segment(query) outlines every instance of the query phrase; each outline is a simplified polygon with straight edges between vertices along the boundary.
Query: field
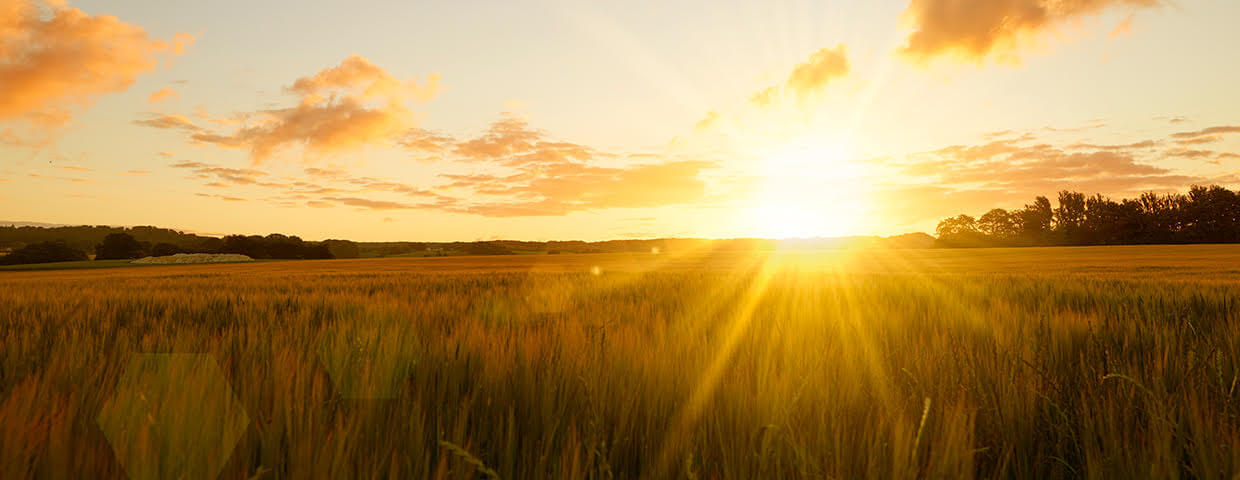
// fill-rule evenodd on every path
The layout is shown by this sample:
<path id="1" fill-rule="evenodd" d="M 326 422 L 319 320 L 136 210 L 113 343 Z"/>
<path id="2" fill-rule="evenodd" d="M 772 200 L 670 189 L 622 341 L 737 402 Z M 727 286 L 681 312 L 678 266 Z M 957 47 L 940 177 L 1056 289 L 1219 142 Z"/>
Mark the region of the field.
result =
<path id="1" fill-rule="evenodd" d="M 718 252 L 341 260 L 0 273 L 0 476 L 11 478 L 211 478 L 483 478 L 1240 478 L 1240 246 L 1203 245 L 949 250 Z"/>

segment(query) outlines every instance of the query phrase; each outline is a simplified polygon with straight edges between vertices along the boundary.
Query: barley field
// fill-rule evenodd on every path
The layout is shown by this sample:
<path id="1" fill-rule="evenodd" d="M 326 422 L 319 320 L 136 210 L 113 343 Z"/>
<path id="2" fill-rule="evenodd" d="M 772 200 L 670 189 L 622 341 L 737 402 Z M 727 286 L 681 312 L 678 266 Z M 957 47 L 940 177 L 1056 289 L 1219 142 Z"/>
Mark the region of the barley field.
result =
<path id="1" fill-rule="evenodd" d="M 769 479 L 799 478 L 1240 478 L 1240 246 L 1201 245 L 947 250 L 718 252 L 339 260 L 0 273 L 0 477 L 9 478 L 603 478 Z"/>

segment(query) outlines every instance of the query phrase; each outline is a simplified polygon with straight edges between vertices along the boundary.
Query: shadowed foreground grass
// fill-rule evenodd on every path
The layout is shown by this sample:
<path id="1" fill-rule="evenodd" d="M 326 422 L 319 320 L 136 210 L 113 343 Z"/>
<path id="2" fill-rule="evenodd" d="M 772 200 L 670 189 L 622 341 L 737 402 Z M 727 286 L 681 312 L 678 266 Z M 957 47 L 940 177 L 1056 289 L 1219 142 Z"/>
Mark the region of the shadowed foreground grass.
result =
<path id="1" fill-rule="evenodd" d="M 219 443 L 220 420 L 205 428 L 180 418 L 162 427 L 112 435 L 126 420 L 155 422 L 179 411 L 196 418 L 241 418 L 246 428 L 219 478 L 1235 478 L 1240 473 L 1240 248 L 1227 246 L 359 260 L 0 274 L 0 471 L 4 477 L 156 477 L 187 471 L 149 444 Z M 213 367 L 144 366 L 152 353 L 202 353 L 213 359 L 244 413 L 217 417 L 233 402 L 186 371 L 214 373 Z M 160 391 L 158 416 L 128 405 Z M 108 438 L 140 438 L 139 444 L 115 448 Z M 118 457 L 149 464 L 124 467 Z"/>

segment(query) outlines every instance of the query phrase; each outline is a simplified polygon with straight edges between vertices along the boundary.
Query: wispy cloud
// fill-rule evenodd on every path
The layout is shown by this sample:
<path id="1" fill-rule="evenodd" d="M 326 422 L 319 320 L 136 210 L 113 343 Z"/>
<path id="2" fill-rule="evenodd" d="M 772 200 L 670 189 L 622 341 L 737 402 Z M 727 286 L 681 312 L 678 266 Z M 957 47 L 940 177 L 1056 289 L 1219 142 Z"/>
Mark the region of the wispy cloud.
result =
<path id="1" fill-rule="evenodd" d="M 179 93 L 170 87 L 164 87 L 148 96 L 147 104 L 155 104 L 180 97 Z"/>

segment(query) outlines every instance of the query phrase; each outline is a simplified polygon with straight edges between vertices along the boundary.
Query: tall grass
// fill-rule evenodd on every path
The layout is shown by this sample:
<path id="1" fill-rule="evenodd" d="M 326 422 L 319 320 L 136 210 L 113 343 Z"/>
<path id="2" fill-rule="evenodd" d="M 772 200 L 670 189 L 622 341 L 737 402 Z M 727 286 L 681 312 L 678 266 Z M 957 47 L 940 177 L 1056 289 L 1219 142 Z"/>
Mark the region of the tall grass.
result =
<path id="1" fill-rule="evenodd" d="M 205 353 L 215 360 L 250 421 L 219 478 L 389 477 L 436 478 L 1236 478 L 1240 473 L 1240 276 L 1226 265 L 1240 250 L 1162 250 L 1187 247 L 1144 247 L 1138 250 L 1098 249 L 1065 263 L 1077 250 L 1037 249 L 966 252 L 893 252 L 835 257 L 804 255 L 669 257 L 638 266 L 631 257 L 564 256 L 554 265 L 492 265 L 484 258 L 454 269 L 428 260 L 325 262 L 0 275 L 0 477 L 118 478 L 137 470 L 117 458 L 144 460 L 139 446 L 111 447 L 98 418 L 130 381 L 126 369 L 138 353 Z M 160 411 L 202 415 L 201 395 L 179 396 Z M 168 462 L 152 446 L 147 462 Z M 182 380 L 188 390 L 202 385 L 192 375 Z"/>

